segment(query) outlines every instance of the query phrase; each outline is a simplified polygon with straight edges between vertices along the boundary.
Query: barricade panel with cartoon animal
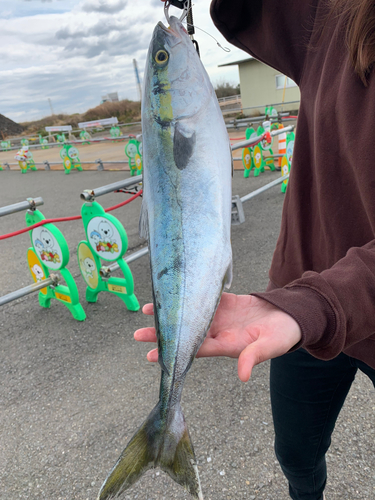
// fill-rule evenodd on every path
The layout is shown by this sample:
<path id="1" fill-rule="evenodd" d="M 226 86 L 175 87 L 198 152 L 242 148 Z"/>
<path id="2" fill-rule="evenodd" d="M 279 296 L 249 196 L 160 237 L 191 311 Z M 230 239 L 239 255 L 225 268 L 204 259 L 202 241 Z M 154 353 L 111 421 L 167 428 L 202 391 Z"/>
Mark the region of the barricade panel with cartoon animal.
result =
<path id="1" fill-rule="evenodd" d="M 113 139 L 117 138 L 121 136 L 121 131 L 119 127 L 117 126 L 112 126 L 110 130 L 110 135 Z"/>
<path id="2" fill-rule="evenodd" d="M 121 223 L 114 216 L 107 214 L 99 203 L 94 201 L 85 203 L 82 207 L 82 219 L 87 239 L 79 243 L 77 252 L 80 269 L 83 278 L 87 285 L 86 298 L 88 302 L 97 302 L 99 292 L 106 291 L 115 294 L 123 301 L 128 309 L 136 312 L 140 307 L 134 292 L 134 283 L 132 274 L 128 265 L 123 259 L 128 247 L 128 241 L 126 232 Z M 104 280 L 100 274 L 102 260 L 109 262 L 117 262 L 123 274 L 123 278 L 112 276 Z"/>
<path id="3" fill-rule="evenodd" d="M 253 156 L 253 148 L 249 146 L 249 147 L 244 148 L 242 154 L 242 160 L 244 168 L 244 178 L 248 178 L 250 174 L 250 172 L 255 166 Z M 251 127 L 246 129 L 245 134 L 246 140 L 248 140 L 252 139 L 256 137 L 256 133 L 254 129 L 254 128 Z"/>
<path id="4" fill-rule="evenodd" d="M 282 178 L 286 176 L 290 173 L 292 162 L 295 138 L 295 134 L 292 132 L 287 134 L 286 143 L 286 154 L 282 158 L 281 168 L 281 172 Z M 287 187 L 289 179 L 285 179 L 281 185 L 281 192 L 285 194 Z"/>
<path id="5" fill-rule="evenodd" d="M 62 134 L 56 134 L 56 141 L 59 143 L 64 143 L 66 142 L 66 138 L 64 133 L 60 133 Z"/>
<path id="6" fill-rule="evenodd" d="M 77 169 L 79 171 L 83 171 L 82 167 L 81 162 L 79 158 L 79 153 L 76 147 L 69 144 L 65 144 L 60 151 L 60 157 L 62 158 L 65 172 L 65 174 L 69 174 L 73 169 Z"/>
<path id="7" fill-rule="evenodd" d="M 11 147 L 11 143 L 10 140 L 2 140 L 0 144 L 1 150 L 6 151 L 10 150 L 12 146 Z"/>
<path id="8" fill-rule="evenodd" d="M 82 130 L 79 135 L 81 140 L 86 142 L 81 143 L 90 145 L 91 144 L 90 141 L 92 138 L 90 134 L 87 130 Z"/>
<path id="9" fill-rule="evenodd" d="M 125 147 L 125 153 L 128 158 L 129 168 L 130 168 L 131 176 L 138 175 L 142 173 L 142 143 L 135 138 L 134 139 L 130 139 L 128 143 Z"/>
<path id="10" fill-rule="evenodd" d="M 28 169 L 35 170 L 37 170 L 31 151 L 29 149 L 28 145 L 23 145 L 20 150 L 16 152 L 15 158 L 18 162 L 21 170 L 21 173 L 26 173 Z"/>
<path id="11" fill-rule="evenodd" d="M 242 160 L 244 168 L 244 176 L 245 178 L 249 177 L 250 172 L 253 167 L 253 162 L 251 152 L 251 148 L 247 147 L 243 149 L 242 156 Z"/>
<path id="12" fill-rule="evenodd" d="M 41 146 L 41 149 L 49 149 L 48 137 L 43 137 L 40 133 L 39 135 L 39 142 Z"/>
<path id="13" fill-rule="evenodd" d="M 271 138 L 271 142 L 268 142 L 266 138 L 260 142 L 258 146 L 262 152 L 262 161 L 261 172 L 263 172 L 266 166 L 272 171 L 276 170 L 275 169 L 272 146 L 273 145 L 272 136 Z M 257 130 L 257 135 L 260 136 L 266 133 L 271 131 L 271 121 L 265 121 L 262 126 L 259 126 Z M 268 152 L 269 154 L 268 156 L 264 156 L 263 152 Z M 259 173 L 256 175 L 259 175 L 260 171 Z M 254 174 L 255 176 L 255 171 Z"/>
<path id="14" fill-rule="evenodd" d="M 27 256 L 28 264 L 32 277 L 36 283 L 46 278 L 50 275 L 50 271 L 59 271 L 66 284 L 66 285 L 59 284 L 55 286 L 49 286 L 39 291 L 39 303 L 42 307 L 49 308 L 51 299 L 55 299 L 64 304 L 69 310 L 76 320 L 81 321 L 86 320 L 86 315 L 79 301 L 79 293 L 75 282 L 70 272 L 66 267 L 69 261 L 69 250 L 65 239 L 61 232 L 55 225 L 49 223 L 30 230 L 30 235 L 32 247 L 28 249 Z M 46 219 L 39 210 L 26 212 L 26 223 L 28 227 Z"/>

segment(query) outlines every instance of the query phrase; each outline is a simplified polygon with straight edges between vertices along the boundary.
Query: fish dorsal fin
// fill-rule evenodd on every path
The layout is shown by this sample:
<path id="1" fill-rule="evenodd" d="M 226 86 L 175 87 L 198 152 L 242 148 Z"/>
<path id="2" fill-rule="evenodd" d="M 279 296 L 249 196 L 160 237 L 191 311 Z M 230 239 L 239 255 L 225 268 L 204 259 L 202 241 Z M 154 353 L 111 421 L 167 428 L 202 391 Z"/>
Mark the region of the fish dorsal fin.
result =
<path id="1" fill-rule="evenodd" d="M 143 198 L 141 209 L 139 223 L 139 233 L 140 237 L 145 239 L 148 240 L 149 232 L 148 221 L 148 217 L 146 204 L 144 199 Z"/>
<path id="2" fill-rule="evenodd" d="M 187 126 L 178 122 L 175 126 L 173 152 L 176 165 L 179 170 L 185 169 L 188 164 L 191 157 L 194 151 L 195 146 L 196 142 L 196 135 L 195 131 Z"/>

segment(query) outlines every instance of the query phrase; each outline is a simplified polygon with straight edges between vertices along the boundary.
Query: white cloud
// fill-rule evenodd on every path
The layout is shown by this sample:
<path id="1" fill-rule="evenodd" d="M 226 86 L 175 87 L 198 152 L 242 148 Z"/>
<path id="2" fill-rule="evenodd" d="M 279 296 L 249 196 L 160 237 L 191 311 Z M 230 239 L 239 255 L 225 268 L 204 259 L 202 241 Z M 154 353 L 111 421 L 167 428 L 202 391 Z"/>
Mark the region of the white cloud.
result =
<path id="1" fill-rule="evenodd" d="M 82 6 L 82 10 L 86 12 L 99 12 L 111 14 L 116 13 L 122 10 L 127 5 L 127 0 L 117 0 L 113 1 L 109 0 L 90 0 L 85 2 Z"/>
<path id="2" fill-rule="evenodd" d="M 148 46 L 154 27 L 159 20 L 164 21 L 163 6 L 160 0 L 143 0 L 141 10 L 139 0 L 83 0 L 79 3 L 72 0 L 16 0 L 11 4 L 6 0 L 0 0 L 0 10 L 8 10 L 8 15 L 0 20 L 0 31 L 2 35 L 2 63 L 0 67 L 0 113 L 19 121 L 40 118 L 50 113 L 48 99 L 52 100 L 55 113 L 64 111 L 70 113 L 81 112 L 100 103 L 101 94 L 117 90 L 121 98 L 138 99 L 132 60 L 137 59 L 142 78 Z M 232 47 L 232 52 L 228 54 L 221 50 L 209 36 L 197 30 L 195 36 L 200 45 L 202 60 L 213 81 L 227 80 L 238 83 L 238 67 L 217 68 L 221 64 L 246 57 L 245 53 Z M 229 46 L 215 28 L 209 16 L 209 2 L 201 2 L 194 6 L 194 20 L 198 26 L 212 34 L 225 46 Z M 173 13 L 179 13 L 176 8 Z"/>

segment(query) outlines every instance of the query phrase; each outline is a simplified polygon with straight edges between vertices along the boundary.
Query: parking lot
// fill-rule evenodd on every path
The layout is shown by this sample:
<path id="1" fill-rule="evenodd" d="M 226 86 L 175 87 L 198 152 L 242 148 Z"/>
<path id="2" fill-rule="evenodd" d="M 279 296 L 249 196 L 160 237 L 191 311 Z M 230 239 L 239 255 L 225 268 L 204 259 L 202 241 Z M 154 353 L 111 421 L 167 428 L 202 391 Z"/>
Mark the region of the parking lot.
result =
<path id="1" fill-rule="evenodd" d="M 50 309 L 41 308 L 35 293 L 0 308 L 1 347 L 0 354 L 0 497 L 5 499 L 94 500 L 103 481 L 128 441 L 156 403 L 158 396 L 160 367 L 146 361 L 147 345 L 133 341 L 133 330 L 153 323 L 140 312 L 128 312 L 122 301 L 112 294 L 101 293 L 96 304 L 85 301 L 85 285 L 78 267 L 76 252 L 78 243 L 85 237 L 82 221 L 58 223 L 69 245 L 70 261 L 67 267 L 75 278 L 87 319 L 83 322 L 75 321 L 65 306 L 53 300 Z M 245 385 L 238 380 L 236 359 L 197 359 L 187 377 L 182 403 L 198 460 L 202 488 L 206 500 L 282 500 L 288 498 L 287 485 L 273 453 L 273 435 L 268 383 L 269 363 L 255 367 L 251 380 Z M 327 500 L 370 500 L 375 498 L 375 438 L 374 419 L 375 401 L 372 384 L 359 373 L 338 421 L 328 458 L 329 478 L 326 493 Z M 263 290 L 268 282 L 268 269 L 278 234 L 284 196 L 277 185 L 244 205 L 246 221 L 232 230 L 234 273 L 232 292 L 240 294 Z M 45 201 L 40 211 L 48 218 L 78 215 L 82 205 L 80 191 L 119 181 L 130 174 L 123 171 L 74 171 L 68 176 L 61 171 L 37 171 L 24 174 L 14 170 L 0 172 L 0 207 L 40 195 Z M 30 245 L 30 235 L 26 233 L 0 242 L 0 296 L 32 283 L 25 253 Z M 189 495 L 160 470 L 150 471 L 135 485 L 123 495 L 123 499 L 162 500 L 188 500 Z M 141 203 L 140 198 L 113 213 L 122 223 L 129 235 L 129 254 L 145 245 L 138 235 L 138 221 Z M 135 284 L 135 293 L 141 305 L 151 301 L 151 287 L 148 256 L 130 264 Z M 233 181 L 233 193 L 242 196 L 275 179 L 281 173 L 267 171 L 259 177 L 244 179 L 242 170 L 235 170 Z M 25 227 L 25 213 L 18 213 L 0 218 L 0 235 Z M 121 202 L 130 195 L 114 193 L 97 199 L 105 208 Z"/>

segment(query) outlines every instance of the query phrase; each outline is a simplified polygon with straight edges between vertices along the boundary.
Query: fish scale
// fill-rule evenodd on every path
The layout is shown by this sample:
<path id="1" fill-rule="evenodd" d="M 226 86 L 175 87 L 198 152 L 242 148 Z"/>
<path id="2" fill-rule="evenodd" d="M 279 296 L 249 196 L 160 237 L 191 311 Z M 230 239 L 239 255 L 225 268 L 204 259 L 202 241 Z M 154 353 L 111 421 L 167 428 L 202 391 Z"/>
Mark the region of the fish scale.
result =
<path id="1" fill-rule="evenodd" d="M 122 453 L 100 490 L 98 500 L 105 500 L 117 497 L 135 483 L 147 469 L 159 467 L 197 499 L 203 500 L 195 454 L 181 406 L 181 396 L 185 378 L 210 326 L 224 288 L 230 286 L 232 271 L 232 255 L 230 242 L 232 161 L 229 139 L 220 108 L 207 74 L 186 31 L 177 18 L 171 17 L 168 29 L 160 23 L 155 28 L 148 52 L 142 103 L 143 161 L 143 199 L 140 223 L 140 235 L 148 239 L 156 331 L 161 372 L 159 401 Z"/>

